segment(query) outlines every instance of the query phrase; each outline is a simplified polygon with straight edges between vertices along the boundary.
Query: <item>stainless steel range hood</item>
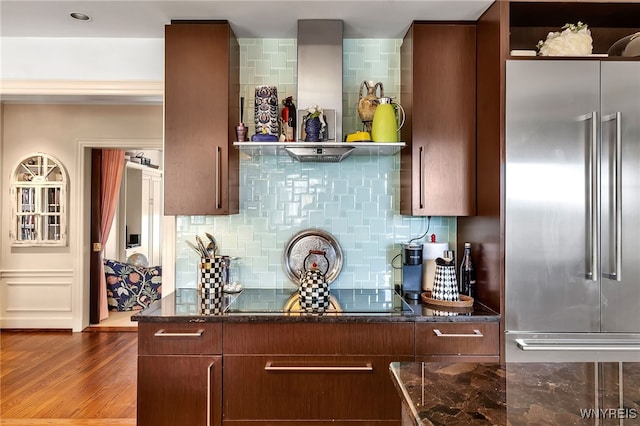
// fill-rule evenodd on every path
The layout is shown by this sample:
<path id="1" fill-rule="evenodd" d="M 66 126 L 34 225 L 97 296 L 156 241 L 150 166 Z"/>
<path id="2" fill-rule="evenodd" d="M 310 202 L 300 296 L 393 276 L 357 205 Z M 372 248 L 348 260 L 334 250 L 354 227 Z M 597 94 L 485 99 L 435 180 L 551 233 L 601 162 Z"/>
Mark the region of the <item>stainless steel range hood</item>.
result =
<path id="1" fill-rule="evenodd" d="M 304 162 L 339 162 L 350 155 L 356 148 L 349 146 L 308 147 L 288 146 L 284 149 L 290 156 L 299 161 Z"/>

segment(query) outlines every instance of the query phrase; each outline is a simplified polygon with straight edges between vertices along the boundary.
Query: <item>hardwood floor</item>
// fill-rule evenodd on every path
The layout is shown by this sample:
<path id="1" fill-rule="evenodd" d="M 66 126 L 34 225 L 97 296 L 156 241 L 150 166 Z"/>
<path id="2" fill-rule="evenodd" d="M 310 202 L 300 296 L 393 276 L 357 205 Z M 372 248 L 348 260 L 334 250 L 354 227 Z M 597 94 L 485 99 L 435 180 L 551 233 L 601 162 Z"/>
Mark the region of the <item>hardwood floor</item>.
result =
<path id="1" fill-rule="evenodd" d="M 137 334 L 129 332 L 85 332 L 81 333 L 41 331 L 1 331 L 0 336 L 0 425 L 6 426 L 65 425 L 136 425 L 136 408 Z"/>

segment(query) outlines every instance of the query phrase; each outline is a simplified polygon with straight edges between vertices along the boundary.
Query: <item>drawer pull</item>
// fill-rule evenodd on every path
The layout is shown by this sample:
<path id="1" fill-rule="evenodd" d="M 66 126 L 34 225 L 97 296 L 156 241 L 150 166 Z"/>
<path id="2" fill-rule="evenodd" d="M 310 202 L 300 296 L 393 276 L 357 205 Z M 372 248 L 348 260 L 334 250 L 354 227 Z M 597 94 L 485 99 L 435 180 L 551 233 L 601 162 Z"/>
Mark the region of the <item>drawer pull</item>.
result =
<path id="1" fill-rule="evenodd" d="M 163 329 L 161 329 L 154 334 L 155 337 L 200 337 L 204 334 L 204 329 L 200 329 L 194 332 L 167 332 Z"/>
<path id="2" fill-rule="evenodd" d="M 355 366 L 339 366 L 301 365 L 275 365 L 271 362 L 267 362 L 265 366 L 265 371 L 353 371 L 357 371 L 368 372 L 373 371 L 373 367 L 371 363 L 366 363 L 365 365 Z"/>
<path id="3" fill-rule="evenodd" d="M 434 334 L 438 337 L 484 337 L 482 333 L 478 330 L 474 329 L 472 334 L 468 333 L 453 334 L 447 333 L 448 334 L 443 333 L 438 329 L 433 329 Z"/>

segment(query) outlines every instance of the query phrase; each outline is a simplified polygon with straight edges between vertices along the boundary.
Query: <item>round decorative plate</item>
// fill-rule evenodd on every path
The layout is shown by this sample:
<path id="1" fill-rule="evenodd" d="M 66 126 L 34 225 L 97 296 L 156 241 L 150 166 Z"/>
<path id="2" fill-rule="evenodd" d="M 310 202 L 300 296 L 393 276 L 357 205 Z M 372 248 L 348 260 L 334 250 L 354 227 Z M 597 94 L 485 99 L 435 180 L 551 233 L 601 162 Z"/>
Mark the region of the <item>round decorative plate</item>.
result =
<path id="1" fill-rule="evenodd" d="M 308 263 L 312 261 L 317 263 L 320 271 L 326 271 L 326 280 L 328 284 L 332 283 L 338 276 L 341 271 L 343 263 L 343 255 L 342 250 L 337 240 L 329 233 L 325 231 L 314 229 L 308 229 L 295 234 L 288 242 L 283 253 L 283 267 L 286 274 L 290 280 L 296 284 L 299 284 L 301 272 L 305 270 L 304 265 L 304 261 L 310 251 L 325 251 L 326 259 L 321 255 L 312 255 L 313 259 L 310 258 Z"/>

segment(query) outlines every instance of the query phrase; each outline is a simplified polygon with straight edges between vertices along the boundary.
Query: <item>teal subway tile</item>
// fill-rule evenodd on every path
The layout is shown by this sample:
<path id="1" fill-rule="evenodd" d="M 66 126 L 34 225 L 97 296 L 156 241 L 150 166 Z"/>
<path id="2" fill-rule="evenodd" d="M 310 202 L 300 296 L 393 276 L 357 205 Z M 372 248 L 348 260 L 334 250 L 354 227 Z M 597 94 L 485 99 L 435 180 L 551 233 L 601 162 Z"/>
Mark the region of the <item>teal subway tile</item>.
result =
<path id="1" fill-rule="evenodd" d="M 369 203 L 362 203 L 362 206 L 363 216 L 365 220 L 369 219 L 378 217 L 379 211 L 379 205 L 376 203 L 373 202 Z"/>
<path id="2" fill-rule="evenodd" d="M 319 223 L 323 221 L 325 217 L 324 212 L 323 210 L 311 210 L 309 211 L 308 212 L 308 219 L 310 223 Z"/>
<path id="3" fill-rule="evenodd" d="M 372 44 L 371 45 L 365 46 L 363 51 L 364 55 L 364 61 L 367 62 L 376 62 L 380 60 L 380 48 L 378 45 Z"/>
<path id="4" fill-rule="evenodd" d="M 308 212 L 317 209 L 317 203 L 315 197 L 311 194 L 301 194 L 300 197 L 300 205 L 302 210 Z"/>
<path id="5" fill-rule="evenodd" d="M 271 75 L 271 64 L 269 60 L 265 59 L 263 60 L 258 60 L 254 61 L 255 67 L 255 73 L 256 77 L 270 77 Z M 265 82 L 264 84 L 269 84 Z"/>
<path id="6" fill-rule="evenodd" d="M 365 68 L 365 55 L 362 51 L 357 53 L 351 53 L 346 56 L 345 61 L 346 65 L 349 70 L 360 70 Z"/>
<path id="7" fill-rule="evenodd" d="M 280 109 L 281 111 L 282 107 L 282 100 L 286 99 L 287 96 L 292 96 L 296 97 L 291 88 L 286 87 L 282 87 L 288 85 L 295 86 L 296 82 L 295 71 L 291 69 L 287 68 L 279 71 L 278 74 L 278 89 L 283 88 L 284 90 L 283 93 L 279 93 Z M 284 92 L 289 92 L 288 94 Z"/>
<path id="8" fill-rule="evenodd" d="M 378 39 L 368 38 L 358 38 L 360 39 L 356 39 L 357 45 L 359 49 L 361 49 L 366 48 L 372 46 L 378 46 L 379 43 Z"/>
<path id="9" fill-rule="evenodd" d="M 334 179 L 332 183 L 332 188 L 333 194 L 339 195 L 340 194 L 347 194 L 349 190 L 349 184 L 348 180 L 344 179 Z"/>
<path id="10" fill-rule="evenodd" d="M 334 217 L 334 218 L 330 220 L 330 223 L 332 231 L 338 234 L 342 233 L 346 233 L 348 229 L 347 225 L 347 221 L 346 218 L 338 217 Z"/>
<path id="11" fill-rule="evenodd" d="M 278 52 L 279 48 L 279 40 L 277 39 L 262 39 L 262 46 L 263 52 L 267 53 Z"/>
<path id="12" fill-rule="evenodd" d="M 339 204 L 338 202 L 327 202 L 325 203 L 324 204 L 324 210 L 325 218 L 337 217 L 339 214 L 340 209 Z"/>
<path id="13" fill-rule="evenodd" d="M 263 52 L 262 45 L 258 44 L 250 44 L 252 45 L 247 45 L 247 61 L 260 60 L 263 58 Z"/>
<path id="14" fill-rule="evenodd" d="M 381 54 L 393 54 L 399 57 L 399 50 L 400 46 L 397 39 L 381 39 L 377 41 Z"/>
<path id="15" fill-rule="evenodd" d="M 357 187 L 359 188 L 355 188 L 355 201 L 358 203 L 367 203 L 371 202 L 371 197 L 372 189 L 367 187 Z"/>
<path id="16" fill-rule="evenodd" d="M 348 52 L 348 53 L 357 51 L 358 46 L 357 45 L 357 39 L 343 39 L 343 52 Z"/>
<path id="17" fill-rule="evenodd" d="M 351 211 L 355 209 L 355 196 L 350 194 L 348 195 L 344 195 L 340 196 L 340 206 L 341 210 L 346 211 Z"/>
<path id="18" fill-rule="evenodd" d="M 281 210 L 270 210 L 269 212 L 268 210 L 268 215 L 270 222 L 273 225 L 280 225 L 284 223 L 284 212 Z"/>
<path id="19" fill-rule="evenodd" d="M 370 229 L 362 225 L 364 224 L 363 218 L 365 213 L 361 207 L 356 206 L 356 208 L 348 213 L 346 218 L 347 220 L 348 227 L 351 229 L 361 228 L 365 228 Z"/>
<path id="20" fill-rule="evenodd" d="M 285 217 L 289 217 L 294 218 L 299 217 L 301 213 L 301 207 L 299 202 L 294 202 L 290 203 L 284 203 L 284 213 Z"/>
<path id="21" fill-rule="evenodd" d="M 271 69 L 282 69 L 286 68 L 287 60 L 286 55 L 281 52 L 277 51 L 266 55 L 265 60 L 269 60 Z"/>

